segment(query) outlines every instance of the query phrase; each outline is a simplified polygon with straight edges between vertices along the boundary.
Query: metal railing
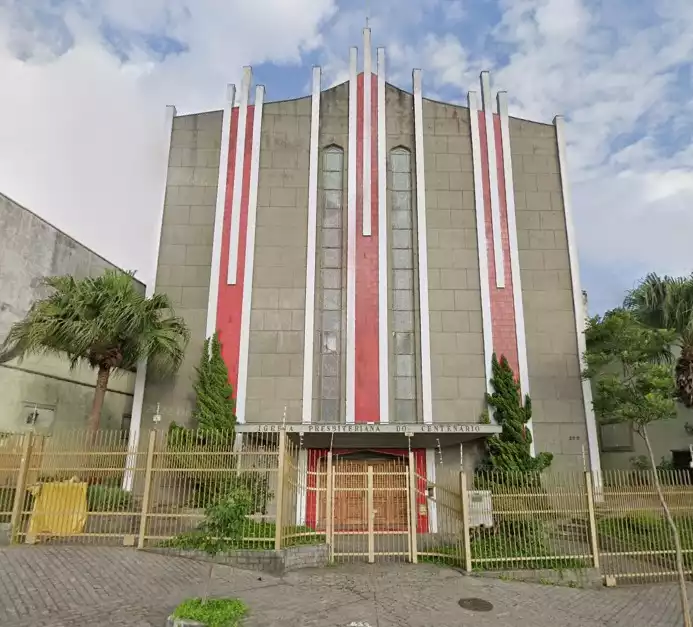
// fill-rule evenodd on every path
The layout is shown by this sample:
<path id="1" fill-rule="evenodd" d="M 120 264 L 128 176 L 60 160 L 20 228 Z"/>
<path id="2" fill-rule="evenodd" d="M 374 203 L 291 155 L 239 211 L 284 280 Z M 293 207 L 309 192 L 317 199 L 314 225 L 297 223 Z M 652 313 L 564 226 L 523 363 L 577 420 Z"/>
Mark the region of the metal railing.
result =
<path id="1" fill-rule="evenodd" d="M 14 543 L 84 543 L 220 551 L 236 549 L 283 549 L 302 545 L 327 544 L 332 561 L 393 560 L 445 563 L 468 571 L 563 570 L 598 569 L 607 581 L 647 582 L 670 580 L 676 575 L 674 543 L 650 472 L 632 471 L 525 474 L 499 473 L 466 473 L 440 465 L 432 482 L 411 453 L 398 453 L 375 460 L 305 449 L 284 432 L 241 434 L 175 429 L 146 433 L 136 452 L 130 451 L 123 432 L 66 432 L 51 436 L 32 434 L 0 434 L 0 526 Z M 658 471 L 664 497 L 676 523 L 683 548 L 685 573 L 693 577 L 693 483 L 688 472 Z M 131 490 L 122 489 L 126 471 L 131 473 Z"/>

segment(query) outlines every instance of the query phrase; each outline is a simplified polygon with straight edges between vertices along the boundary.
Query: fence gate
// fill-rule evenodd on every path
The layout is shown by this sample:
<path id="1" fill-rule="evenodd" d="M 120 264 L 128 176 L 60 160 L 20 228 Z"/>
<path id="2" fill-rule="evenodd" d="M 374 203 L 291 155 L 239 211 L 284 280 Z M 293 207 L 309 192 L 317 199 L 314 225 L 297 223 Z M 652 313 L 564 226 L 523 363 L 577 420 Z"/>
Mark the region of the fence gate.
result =
<path id="1" fill-rule="evenodd" d="M 333 559 L 340 561 L 358 561 L 365 560 L 372 564 L 376 560 L 406 561 L 412 558 L 412 538 L 409 465 L 408 458 L 375 453 L 360 453 L 351 455 L 333 455 L 324 460 L 327 488 L 322 494 L 321 510 L 327 513 L 327 529 Z"/>

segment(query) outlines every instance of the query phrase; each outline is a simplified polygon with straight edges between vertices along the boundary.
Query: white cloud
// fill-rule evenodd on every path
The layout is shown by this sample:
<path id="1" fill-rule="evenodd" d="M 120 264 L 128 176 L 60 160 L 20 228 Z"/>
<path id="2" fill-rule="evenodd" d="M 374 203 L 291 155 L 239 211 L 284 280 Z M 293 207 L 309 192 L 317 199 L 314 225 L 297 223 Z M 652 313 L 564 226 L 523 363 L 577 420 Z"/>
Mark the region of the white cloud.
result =
<path id="1" fill-rule="evenodd" d="M 174 103 L 183 112 L 221 107 L 225 83 L 237 81 L 243 64 L 303 62 L 307 52 L 316 51 L 328 82 L 345 79 L 349 45 L 358 45 L 367 7 L 359 0 L 334 0 L 147 0 L 75 0 L 47 5 L 39 0 L 11 0 L 0 8 L 0 76 L 11 87 L 0 100 L 0 188 L 122 266 L 139 267 L 146 261 L 160 190 L 159 151 L 164 104 Z M 478 72 L 490 68 L 495 86 L 510 92 L 511 114 L 549 122 L 557 113 L 567 114 L 575 209 L 581 256 L 593 308 L 616 304 L 620 293 L 645 271 L 690 272 L 688 234 L 693 228 L 690 198 L 693 193 L 693 69 L 693 4 L 688 0 L 661 0 L 655 4 L 616 0 L 488 0 L 479 3 L 451 0 L 380 0 L 370 3 L 374 44 L 387 46 L 389 80 L 408 88 L 413 67 L 423 67 L 426 96 L 463 102 L 468 89 L 478 89 Z M 164 57 L 146 47 L 145 34 L 170 37 L 185 49 L 181 54 Z M 120 35 L 125 61 L 118 60 L 100 28 L 104 23 Z M 492 22 L 500 7 L 501 21 Z"/>
<path id="2" fill-rule="evenodd" d="M 0 75 L 8 88 L 0 101 L 0 189 L 122 267 L 143 270 L 150 258 L 162 183 L 160 161 L 165 104 L 177 104 L 180 112 L 221 108 L 225 84 L 239 79 L 242 65 L 267 61 L 299 62 L 302 53 L 320 44 L 319 26 L 334 13 L 333 0 L 256 0 L 252 2 L 208 0 L 154 0 L 143 3 L 132 0 L 85 1 L 58 5 L 49 21 L 38 0 L 11 0 L 9 6 L 0 7 Z M 119 61 L 98 30 L 104 19 L 118 28 L 166 34 L 185 44 L 189 51 L 160 60 L 134 36 L 125 62 Z M 55 33 L 68 33 L 74 41 L 65 54 L 59 54 L 62 44 Z"/>

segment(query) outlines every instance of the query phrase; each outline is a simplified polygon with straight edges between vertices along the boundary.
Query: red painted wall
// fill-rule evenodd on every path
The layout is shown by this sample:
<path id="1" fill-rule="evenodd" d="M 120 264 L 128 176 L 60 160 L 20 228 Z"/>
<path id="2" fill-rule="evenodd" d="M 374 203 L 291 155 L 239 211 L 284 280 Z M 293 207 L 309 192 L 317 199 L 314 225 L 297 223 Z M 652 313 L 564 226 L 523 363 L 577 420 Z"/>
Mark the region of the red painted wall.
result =
<path id="1" fill-rule="evenodd" d="M 226 193 L 222 238 L 217 313 L 217 328 L 222 346 L 222 355 L 229 371 L 229 379 L 235 396 L 238 377 L 239 353 L 246 243 L 252 145 L 252 136 L 254 113 L 254 106 L 248 106 L 244 148 L 245 148 L 240 214 L 240 225 L 238 251 L 237 284 L 227 286 L 229 249 L 229 243 L 234 185 L 236 153 L 236 140 L 238 132 L 238 107 L 232 110 Z"/>
<path id="2" fill-rule="evenodd" d="M 493 114 L 494 125 L 492 129 L 487 129 L 484 111 L 479 111 L 479 121 L 482 167 L 485 220 L 489 274 L 492 326 L 493 348 L 499 359 L 503 354 L 513 369 L 516 379 L 519 379 L 519 369 L 511 268 L 503 162 L 503 155 L 501 139 L 500 116 Z M 505 288 L 496 287 L 496 271 L 493 236 L 489 166 L 496 168 L 497 173 L 500 208 Z M 490 164 L 486 140 L 488 131 L 492 133 L 496 149 L 496 164 Z"/>
<path id="3" fill-rule="evenodd" d="M 378 259 L 378 188 L 377 184 L 378 170 L 377 147 L 377 75 L 371 75 L 371 147 L 364 147 L 364 74 L 358 76 L 357 95 L 357 132 L 356 259 L 355 332 L 355 423 L 379 422 L 379 368 Z M 363 237 L 363 159 L 364 149 L 371 149 L 371 236 Z"/>

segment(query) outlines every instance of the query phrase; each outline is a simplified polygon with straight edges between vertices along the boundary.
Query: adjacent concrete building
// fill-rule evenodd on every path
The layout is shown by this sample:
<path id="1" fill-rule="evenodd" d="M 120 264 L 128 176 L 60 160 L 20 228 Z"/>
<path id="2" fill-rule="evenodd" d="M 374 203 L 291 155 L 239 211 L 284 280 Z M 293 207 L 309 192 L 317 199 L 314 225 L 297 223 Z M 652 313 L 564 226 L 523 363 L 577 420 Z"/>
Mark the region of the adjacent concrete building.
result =
<path id="1" fill-rule="evenodd" d="M 40 283 L 44 276 L 71 274 L 77 277 L 95 276 L 114 266 L 107 261 L 6 196 L 0 195 L 0 342 L 4 339 L 13 323 L 23 318 L 34 301 L 44 295 Z M 31 356 L 19 362 L 15 359 L 0 363 L 0 432 L 17 432 L 33 428 L 42 433 L 51 433 L 57 430 L 84 428 L 93 398 L 96 374 L 85 366 L 70 371 L 68 361 L 49 356 Z M 124 372 L 111 378 L 102 413 L 102 428 L 107 429 L 129 429 L 135 374 Z"/>
<path id="2" fill-rule="evenodd" d="M 386 82 L 384 49 L 371 59 L 370 32 L 365 29 L 363 50 L 351 49 L 349 81 L 323 90 L 320 68 L 314 68 L 312 95 L 294 100 L 266 103 L 263 85 L 251 90 L 252 72 L 247 67 L 239 90 L 230 85 L 224 111 L 172 117 L 156 290 L 169 294 L 193 333 L 186 362 L 175 381 L 145 386 L 142 426 L 149 425 L 158 403 L 164 422 L 188 420 L 193 404 L 192 380 L 204 338 L 218 331 L 236 395 L 239 431 L 270 430 L 285 422 L 289 433 L 302 434 L 302 472 L 317 468 L 328 448 L 364 459 L 414 450 L 419 472 L 433 480 L 438 464 L 473 467 L 478 458 L 478 442 L 500 428 L 481 423 L 493 354 L 506 355 L 534 408 L 532 428 L 536 450 L 555 453 L 554 470 L 598 469 L 599 451 L 589 388 L 580 379 L 584 319 L 571 212 L 562 119 L 548 123 L 509 118 L 505 92 L 492 96 L 489 73 L 481 74 L 481 96 L 470 92 L 468 107 L 425 99 L 422 72 L 415 69 L 411 88 L 405 91 Z"/>

